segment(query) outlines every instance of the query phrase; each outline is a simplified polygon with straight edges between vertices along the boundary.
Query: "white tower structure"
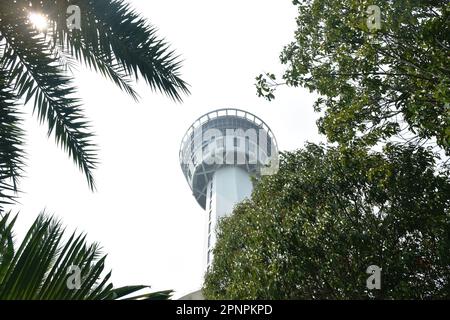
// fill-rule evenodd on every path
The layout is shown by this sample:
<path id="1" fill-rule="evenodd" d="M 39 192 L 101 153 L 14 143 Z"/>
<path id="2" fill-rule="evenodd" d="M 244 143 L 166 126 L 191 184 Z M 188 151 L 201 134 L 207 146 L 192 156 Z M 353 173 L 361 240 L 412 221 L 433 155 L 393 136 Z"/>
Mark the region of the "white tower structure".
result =
<path id="1" fill-rule="evenodd" d="M 238 203 L 250 196 L 253 188 L 252 176 L 257 178 L 261 175 L 273 173 L 278 167 L 278 150 L 275 137 L 266 123 L 256 116 L 248 112 L 237 109 L 218 109 L 202 116 L 195 121 L 187 131 L 182 141 L 179 155 L 182 170 L 197 202 L 206 212 L 205 226 L 206 232 L 204 255 L 205 271 L 210 267 L 213 257 L 213 250 L 216 240 L 215 229 L 219 219 L 232 213 L 233 207 Z"/>

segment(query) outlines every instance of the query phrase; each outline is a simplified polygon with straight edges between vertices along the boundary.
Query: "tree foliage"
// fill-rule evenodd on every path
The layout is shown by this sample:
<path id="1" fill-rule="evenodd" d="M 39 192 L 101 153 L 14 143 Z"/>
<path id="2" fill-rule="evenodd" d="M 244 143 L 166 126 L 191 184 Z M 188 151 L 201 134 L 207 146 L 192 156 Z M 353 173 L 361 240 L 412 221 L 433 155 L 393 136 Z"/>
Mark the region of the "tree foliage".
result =
<path id="1" fill-rule="evenodd" d="M 373 145 L 394 136 L 417 144 L 433 140 L 450 155 L 450 37 L 450 2 L 446 0 L 388 0 L 384 1 L 360 0 L 293 0 L 298 9 L 297 28 L 294 41 L 285 47 L 281 55 L 281 62 L 288 67 L 279 83 L 273 74 L 260 75 L 257 79 L 258 94 L 272 100 L 277 85 L 284 84 L 295 87 L 301 86 L 318 93 L 320 97 L 315 104 L 314 109 L 323 113 L 319 121 L 319 129 L 330 141 L 345 144 L 362 143 L 366 145 Z M 377 5 L 381 11 L 381 29 L 368 28 L 367 20 L 372 18 L 367 11 L 368 5 Z"/>
<path id="2" fill-rule="evenodd" d="M 434 155 L 430 151 L 412 146 L 386 145 L 383 153 L 368 151 L 364 148 L 338 148 L 309 144 L 303 149 L 282 154 L 279 173 L 263 177 L 256 187 L 250 199 L 236 206 L 233 215 L 222 220 L 217 230 L 218 236 L 212 267 L 207 274 L 203 290 L 206 298 L 212 299 L 409 299 L 450 298 L 450 183 L 448 167 L 436 172 Z M 382 267 L 381 290 L 368 291 L 366 270 L 371 265 Z"/>
<path id="3" fill-rule="evenodd" d="M 86 244 L 86 235 L 74 233 L 66 239 L 64 229 L 59 221 L 44 214 L 39 215 L 27 233 L 20 246 L 16 249 L 14 243 L 13 231 L 17 216 L 12 218 L 9 213 L 0 217 L 0 300 L 18 299 L 23 300 L 97 300 L 126 298 L 131 299 L 168 299 L 172 291 L 163 291 L 143 294 L 135 297 L 128 296 L 149 286 L 130 286 L 114 288 L 110 280 L 111 272 L 104 274 L 106 256 L 102 254 L 98 244 Z M 79 267 L 80 273 L 80 288 L 72 288 L 67 285 L 69 278 L 72 274 L 69 269 L 73 266 Z"/>

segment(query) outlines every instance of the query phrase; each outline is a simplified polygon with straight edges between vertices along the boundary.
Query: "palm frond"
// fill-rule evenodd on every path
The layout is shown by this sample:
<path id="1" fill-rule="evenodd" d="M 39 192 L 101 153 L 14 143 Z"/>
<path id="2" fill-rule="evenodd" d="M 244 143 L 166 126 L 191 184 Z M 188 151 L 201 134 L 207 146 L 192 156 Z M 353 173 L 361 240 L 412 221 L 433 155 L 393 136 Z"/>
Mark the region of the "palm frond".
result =
<path id="1" fill-rule="evenodd" d="M 166 291 L 153 292 L 135 296 L 125 298 L 124 300 L 168 300 L 172 297 L 173 293 L 173 290 L 164 290 Z M 118 288 L 121 289 L 123 288 Z"/>
<path id="2" fill-rule="evenodd" d="M 111 69 L 118 69 L 116 65 L 119 64 L 125 75 L 133 77 L 137 80 L 141 76 L 154 91 L 158 91 L 177 101 L 182 101 L 182 94 L 189 94 L 188 84 L 180 77 L 181 60 L 174 51 L 170 49 L 168 43 L 157 36 L 157 29 L 151 25 L 122 0 L 73 0 L 70 4 L 79 6 L 81 13 L 81 30 L 68 30 L 66 20 L 67 1 L 61 0 L 31 0 L 17 0 L 18 6 L 26 9 L 45 13 L 52 26 L 47 32 L 52 39 L 75 56 L 82 62 L 93 68 L 101 66 L 105 68 L 109 63 Z M 115 74 L 109 71 L 105 74 L 116 84 L 130 94 L 129 87 L 118 81 L 118 77 L 111 77 Z M 28 3 L 32 4 L 31 9 Z"/>
<path id="3" fill-rule="evenodd" d="M 91 69 L 103 75 L 104 77 L 109 79 L 121 89 L 131 96 L 136 101 L 138 100 L 139 96 L 132 86 L 127 74 L 120 63 L 109 60 L 111 59 L 104 54 L 99 52 L 94 54 L 95 51 L 87 48 L 85 44 L 80 44 L 81 38 L 73 38 L 70 42 L 70 53 L 74 55 L 76 59 L 82 62 Z"/>
<path id="4" fill-rule="evenodd" d="M 99 35 L 103 34 L 107 35 L 99 47 L 106 54 L 113 55 L 129 74 L 138 79 L 140 74 L 152 89 L 166 94 L 173 99 L 178 101 L 182 100 L 181 93 L 188 94 L 189 90 L 187 84 L 180 77 L 179 70 L 182 65 L 174 51 L 170 50 L 168 44 L 157 36 L 157 29 L 150 25 L 133 10 L 123 0 L 101 0 L 93 2 L 88 2 L 87 12 L 92 12 L 91 23 L 86 25 L 92 29 L 96 29 Z M 90 38 L 94 40 L 99 37 L 94 35 Z"/>
<path id="5" fill-rule="evenodd" d="M 24 138 L 24 134 L 21 128 L 21 123 L 20 114 L 15 103 L 16 98 L 8 84 L 8 78 L 5 71 L 0 66 L 0 213 L 2 210 L 2 205 L 11 204 L 14 200 L 17 189 L 18 180 L 23 171 L 25 155 L 23 151 Z"/>
<path id="6" fill-rule="evenodd" d="M 56 141 L 69 155 L 84 174 L 91 189 L 96 189 L 92 171 L 97 167 L 96 148 L 92 141 L 93 135 L 90 125 L 83 115 L 80 100 L 75 97 L 76 91 L 69 77 L 63 73 L 73 67 L 73 61 L 77 60 L 109 79 L 136 101 L 138 96 L 131 83 L 133 78 L 137 80 L 142 77 L 153 90 L 164 93 L 174 100 L 181 101 L 183 94 L 189 94 L 188 84 L 180 77 L 181 61 L 165 40 L 157 36 L 157 30 L 122 0 L 75 0 L 68 2 L 64 0 L 2 0 L 0 4 L 0 65 L 3 70 L 8 71 L 8 85 L 14 87 L 17 100 L 22 98 L 25 103 L 34 100 L 34 110 L 41 122 L 47 122 L 49 135 L 54 133 Z M 69 30 L 66 20 L 68 4 L 78 6 L 81 10 L 81 29 Z M 29 20 L 29 13 L 43 14 L 49 21 L 49 28 L 43 33 L 36 30 Z M 8 185 L 0 186 L 0 197 L 10 189 Z"/>
<path id="7" fill-rule="evenodd" d="M 8 265 L 12 260 L 14 256 L 14 245 L 13 234 L 12 229 L 18 216 L 13 217 L 9 223 L 11 213 L 9 212 L 3 215 L 0 215 L 0 266 Z M 5 269 L 0 267 L 0 283 L 3 278 L 6 271 Z"/>
<path id="8" fill-rule="evenodd" d="M 16 219 L 8 213 L 0 217 L 0 300 L 19 299 L 51 300 L 55 299 L 76 300 L 118 299 L 148 288 L 148 286 L 128 286 L 115 289 L 110 281 L 111 273 L 104 274 L 106 255 L 102 254 L 98 244 L 87 244 L 85 235 L 73 233 L 68 239 L 64 240 L 65 231 L 60 222 L 42 212 L 32 225 L 18 249 L 14 250 L 12 242 L 12 230 Z M 71 273 L 67 272 L 72 266 L 76 266 L 80 272 L 80 288 L 72 288 L 67 284 Z M 163 291 L 136 296 L 136 299 L 169 299 L 171 291 Z"/>
<path id="9" fill-rule="evenodd" d="M 95 146 L 92 142 L 93 135 L 89 123 L 85 120 L 79 100 L 73 97 L 76 91 L 69 78 L 64 75 L 56 58 L 52 56 L 49 44 L 28 24 L 26 16 L 0 12 L 0 31 L 5 40 L 5 52 L 0 62 L 4 69 L 9 71 L 8 76 L 18 96 L 24 98 L 25 103 L 34 98 L 34 111 L 41 122 L 47 121 L 48 127 L 48 136 L 54 133 L 56 141 L 69 155 L 84 173 L 91 189 L 96 188 L 92 172 L 96 166 Z"/>

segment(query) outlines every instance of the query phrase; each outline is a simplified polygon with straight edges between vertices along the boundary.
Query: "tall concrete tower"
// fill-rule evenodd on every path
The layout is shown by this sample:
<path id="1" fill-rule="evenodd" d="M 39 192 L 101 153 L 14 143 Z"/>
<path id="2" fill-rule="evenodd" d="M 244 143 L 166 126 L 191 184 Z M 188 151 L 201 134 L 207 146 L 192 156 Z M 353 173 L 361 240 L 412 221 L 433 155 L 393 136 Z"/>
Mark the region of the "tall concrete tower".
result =
<path id="1" fill-rule="evenodd" d="M 197 202 L 206 211 L 204 261 L 205 271 L 210 267 L 213 257 L 213 250 L 216 240 L 215 229 L 219 219 L 232 213 L 233 207 L 238 203 L 250 196 L 253 188 L 252 176 L 256 178 L 262 175 L 274 173 L 278 168 L 278 150 L 275 137 L 266 123 L 256 116 L 248 112 L 237 109 L 218 109 L 202 116 L 195 121 L 187 131 L 182 141 L 179 156 L 182 171 Z"/>

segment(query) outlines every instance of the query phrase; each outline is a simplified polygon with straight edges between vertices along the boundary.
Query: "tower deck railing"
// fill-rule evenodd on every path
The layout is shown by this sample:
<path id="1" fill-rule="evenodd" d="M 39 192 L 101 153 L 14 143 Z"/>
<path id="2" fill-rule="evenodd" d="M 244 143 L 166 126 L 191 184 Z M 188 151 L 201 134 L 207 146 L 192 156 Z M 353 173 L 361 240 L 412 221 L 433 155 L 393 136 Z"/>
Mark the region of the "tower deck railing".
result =
<path id="1" fill-rule="evenodd" d="M 278 150 L 277 142 L 275 137 L 272 131 L 268 125 L 261 119 L 255 115 L 247 111 L 239 109 L 233 108 L 221 108 L 223 109 L 218 109 L 205 114 L 196 119 L 193 123 L 187 130 L 181 141 L 179 154 L 180 164 L 188 163 L 192 156 L 192 152 L 190 149 L 190 145 L 192 144 L 195 131 L 209 121 L 220 117 L 227 116 L 233 116 L 239 118 L 244 119 L 252 123 L 258 127 L 265 130 L 267 133 L 268 137 L 272 142 L 276 150 Z"/>

